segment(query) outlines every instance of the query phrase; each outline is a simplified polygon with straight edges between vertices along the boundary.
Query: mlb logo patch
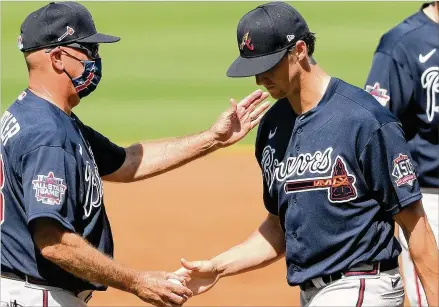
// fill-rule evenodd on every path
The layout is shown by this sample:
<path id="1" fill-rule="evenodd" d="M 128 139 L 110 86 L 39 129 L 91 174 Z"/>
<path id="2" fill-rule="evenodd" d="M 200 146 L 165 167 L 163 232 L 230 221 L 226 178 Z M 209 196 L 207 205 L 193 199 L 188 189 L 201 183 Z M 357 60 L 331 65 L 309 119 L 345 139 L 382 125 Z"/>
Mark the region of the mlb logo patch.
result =
<path id="1" fill-rule="evenodd" d="M 27 94 L 24 90 L 18 97 L 17 99 L 21 101 L 21 100 L 25 99 L 23 98 L 26 97 Z"/>
<path id="2" fill-rule="evenodd" d="M 33 180 L 32 182 L 36 200 L 48 205 L 60 205 L 62 198 L 65 193 L 67 186 L 63 184 L 64 179 L 59 178 L 55 177 L 53 172 L 49 172 L 48 176 L 44 175 L 37 175 L 37 179 Z"/>
<path id="3" fill-rule="evenodd" d="M 367 85 L 365 91 L 366 91 L 372 95 L 381 105 L 385 106 L 388 102 L 390 100 L 390 96 L 387 95 L 387 89 L 381 88 L 379 83 L 377 81 L 373 86 L 369 85 Z"/>

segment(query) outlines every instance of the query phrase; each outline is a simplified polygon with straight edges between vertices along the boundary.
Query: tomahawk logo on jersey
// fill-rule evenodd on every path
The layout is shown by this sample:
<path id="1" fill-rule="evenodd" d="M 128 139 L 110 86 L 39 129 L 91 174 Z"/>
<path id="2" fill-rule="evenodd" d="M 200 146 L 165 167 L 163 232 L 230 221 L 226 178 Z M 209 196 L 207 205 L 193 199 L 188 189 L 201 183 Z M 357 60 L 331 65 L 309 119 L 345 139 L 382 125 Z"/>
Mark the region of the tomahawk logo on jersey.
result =
<path id="1" fill-rule="evenodd" d="M 344 202 L 355 199 L 357 196 L 355 185 L 356 177 L 349 173 L 346 168 L 346 164 L 341 157 L 337 156 L 330 175 L 331 176 L 306 179 L 292 180 L 287 181 L 284 186 L 285 193 L 292 193 L 324 189 L 328 191 L 328 198 L 331 203 Z"/>

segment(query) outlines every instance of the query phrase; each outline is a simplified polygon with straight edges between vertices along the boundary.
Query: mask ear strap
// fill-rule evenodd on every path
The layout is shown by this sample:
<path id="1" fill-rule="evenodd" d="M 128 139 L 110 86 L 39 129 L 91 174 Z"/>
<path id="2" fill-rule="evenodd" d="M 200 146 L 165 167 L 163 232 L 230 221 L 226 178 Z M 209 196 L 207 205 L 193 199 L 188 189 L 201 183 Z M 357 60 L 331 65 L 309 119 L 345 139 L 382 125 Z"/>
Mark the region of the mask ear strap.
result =
<path id="1" fill-rule="evenodd" d="M 73 79 L 69 73 L 64 69 L 63 68 L 64 74 L 65 72 L 67 76 L 72 80 L 73 80 Z"/>

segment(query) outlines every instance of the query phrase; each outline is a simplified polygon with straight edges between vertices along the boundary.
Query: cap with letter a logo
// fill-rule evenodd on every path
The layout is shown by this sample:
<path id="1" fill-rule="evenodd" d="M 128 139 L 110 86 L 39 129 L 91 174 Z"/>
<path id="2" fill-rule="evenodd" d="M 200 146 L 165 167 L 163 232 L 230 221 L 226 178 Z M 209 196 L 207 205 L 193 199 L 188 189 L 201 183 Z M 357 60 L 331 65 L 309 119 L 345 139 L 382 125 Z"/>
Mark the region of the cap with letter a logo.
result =
<path id="1" fill-rule="evenodd" d="M 227 76 L 232 77 L 244 77 L 253 76 L 264 72 L 275 66 L 283 57 L 287 52 L 289 47 L 294 46 L 296 42 L 310 32 L 307 23 L 297 10 L 288 4 L 283 2 L 272 2 L 258 6 L 249 12 L 242 17 L 237 28 L 237 38 L 240 55 L 229 68 L 227 72 Z"/>
<path id="2" fill-rule="evenodd" d="M 98 33 L 91 14 L 83 5 L 76 2 L 65 1 L 67 2 L 52 2 L 41 8 L 29 14 L 21 26 L 21 32 L 18 39 L 18 46 L 21 51 L 26 52 L 51 47 L 65 45 L 72 43 L 94 44 L 101 43 L 113 43 L 119 41 L 119 37 Z"/>

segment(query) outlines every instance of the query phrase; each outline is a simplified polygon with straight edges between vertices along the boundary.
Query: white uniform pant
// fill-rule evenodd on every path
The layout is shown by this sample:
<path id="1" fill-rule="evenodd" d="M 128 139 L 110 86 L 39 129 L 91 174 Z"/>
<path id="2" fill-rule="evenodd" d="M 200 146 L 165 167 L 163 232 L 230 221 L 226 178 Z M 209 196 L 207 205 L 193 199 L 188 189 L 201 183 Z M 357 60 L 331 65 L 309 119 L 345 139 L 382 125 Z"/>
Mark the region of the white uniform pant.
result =
<path id="1" fill-rule="evenodd" d="M 389 307 L 393 306 L 402 307 L 404 304 L 404 283 L 400 274 L 399 268 L 394 269 L 382 272 L 376 275 L 364 275 L 344 277 L 331 283 L 321 289 L 313 288 L 305 291 L 301 291 L 300 298 L 302 307 L 332 306 L 346 306 L 353 307 L 370 306 Z"/>
<path id="2" fill-rule="evenodd" d="M 63 307 L 72 306 L 83 307 L 87 306 L 86 302 L 90 297 L 91 291 L 85 291 L 76 296 L 72 293 L 62 289 L 54 287 L 36 285 L 25 282 L 2 277 L 0 281 L 1 285 L 1 296 L 0 294 L 1 307 L 45 307 L 50 306 Z"/>
<path id="3" fill-rule="evenodd" d="M 418 277 L 409 254 L 407 242 L 403 233 L 402 229 L 399 229 L 398 238 L 402 247 L 402 255 L 401 255 L 403 275 L 406 287 L 406 291 L 409 302 L 412 307 L 428 306 L 423 288 Z M 439 209 L 438 211 L 439 203 L 439 194 L 431 194 L 423 193 L 422 203 L 429 223 L 435 236 L 436 242 L 438 242 L 438 221 Z"/>

